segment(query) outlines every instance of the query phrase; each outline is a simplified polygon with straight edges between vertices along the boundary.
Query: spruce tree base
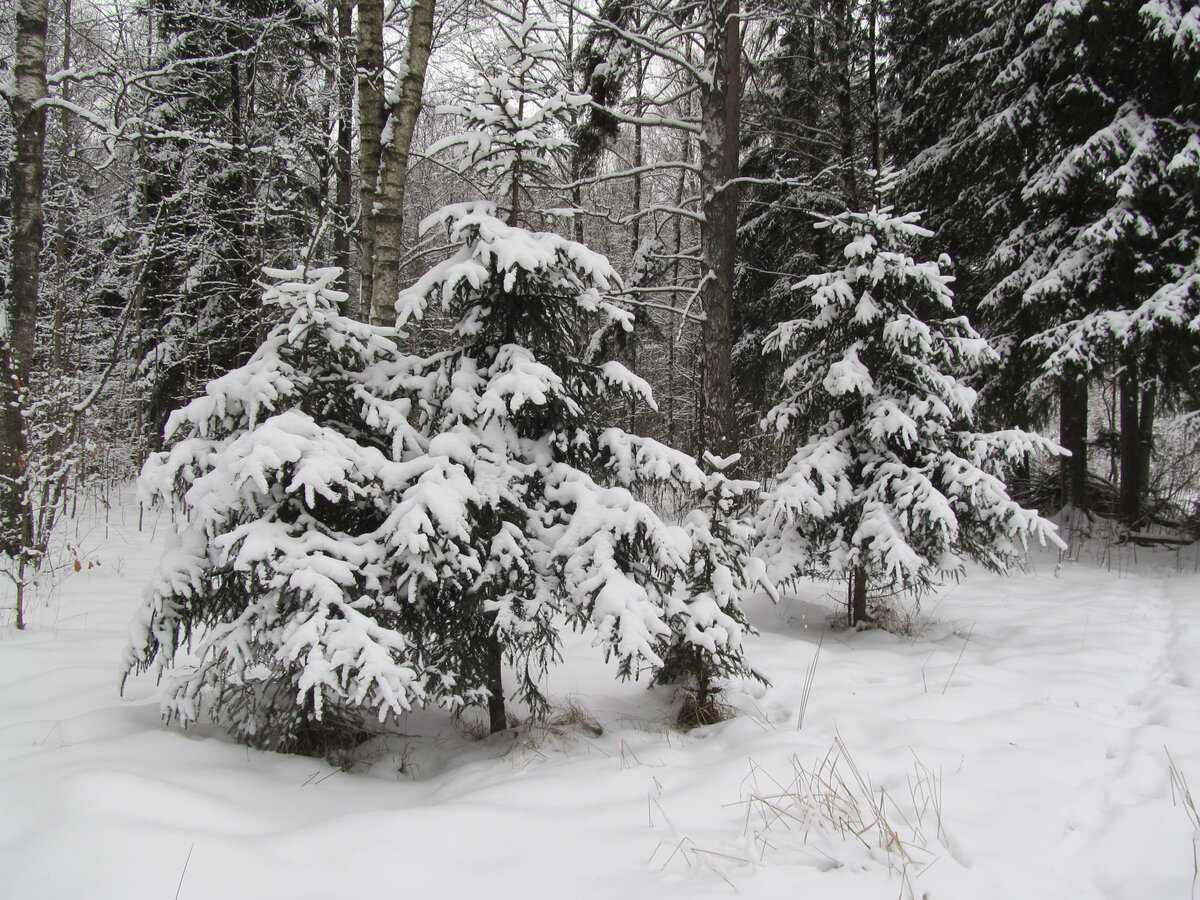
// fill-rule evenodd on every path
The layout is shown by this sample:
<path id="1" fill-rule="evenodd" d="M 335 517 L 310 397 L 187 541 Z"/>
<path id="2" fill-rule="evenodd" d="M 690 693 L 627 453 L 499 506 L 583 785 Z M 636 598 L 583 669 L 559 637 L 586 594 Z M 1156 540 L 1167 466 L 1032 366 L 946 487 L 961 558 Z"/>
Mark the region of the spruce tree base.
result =
<path id="1" fill-rule="evenodd" d="M 852 573 L 848 588 L 848 624 L 852 628 L 870 621 L 867 611 L 867 574 L 864 568 L 858 566 Z"/>
<path id="2" fill-rule="evenodd" d="M 1060 459 L 1061 503 L 1081 510 L 1088 510 L 1087 478 L 1088 468 L 1088 381 L 1083 375 L 1063 378 L 1060 393 L 1060 442 L 1072 455 Z"/>
<path id="3" fill-rule="evenodd" d="M 706 684 L 693 689 L 684 691 L 682 704 L 676 719 L 676 726 L 682 730 L 688 731 L 694 728 L 715 724 L 732 718 L 734 710 L 726 704 L 719 702 L 717 698 L 720 693 L 719 689 L 715 689 L 710 685 Z"/>
<path id="4" fill-rule="evenodd" d="M 490 636 L 488 646 L 488 670 L 490 695 L 488 700 L 489 728 L 490 733 L 494 734 L 506 730 L 508 724 L 504 698 L 502 677 L 503 667 L 503 651 L 499 641 L 495 636 Z"/>
<path id="5" fill-rule="evenodd" d="M 1139 409 L 1140 389 L 1137 369 L 1133 364 L 1127 362 L 1119 377 L 1120 472 L 1119 515 L 1121 523 L 1131 528 L 1135 528 L 1140 520 L 1142 487 L 1139 483 L 1143 468 L 1140 457 L 1141 435 Z"/>

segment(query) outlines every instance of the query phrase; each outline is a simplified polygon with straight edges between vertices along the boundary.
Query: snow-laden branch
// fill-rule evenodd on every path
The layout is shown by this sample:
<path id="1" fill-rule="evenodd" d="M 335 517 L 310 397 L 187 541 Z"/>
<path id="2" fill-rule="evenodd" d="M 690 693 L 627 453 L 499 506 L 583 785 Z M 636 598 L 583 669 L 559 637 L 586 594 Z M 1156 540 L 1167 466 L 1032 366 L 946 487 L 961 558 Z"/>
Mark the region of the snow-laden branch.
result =
<path id="1" fill-rule="evenodd" d="M 175 59 L 157 68 L 128 74 L 118 69 L 99 67 L 80 71 L 73 67 L 55 72 L 47 76 L 47 84 L 56 85 L 70 81 L 78 83 L 103 78 L 110 78 L 118 81 L 120 93 L 127 93 L 129 87 L 153 79 L 166 76 L 188 67 L 209 65 L 249 56 L 257 52 L 257 46 L 208 56 Z"/>
<path id="2" fill-rule="evenodd" d="M 653 205 L 634 212 L 618 220 L 618 224 L 629 224 L 639 219 L 659 213 L 687 218 L 698 223 L 702 223 L 706 220 L 703 214 L 682 207 L 663 205 Z"/>
<path id="3" fill-rule="evenodd" d="M 691 313 L 692 306 L 696 300 L 701 294 L 706 284 L 711 280 L 716 279 L 716 273 L 710 269 L 703 274 L 685 304 L 681 314 L 683 318 L 676 336 L 677 341 L 682 339 L 684 327 Z"/>
<path id="4" fill-rule="evenodd" d="M 693 292 L 692 288 L 670 286 L 661 288 L 626 288 L 622 300 L 625 305 L 648 309 L 655 309 L 675 314 L 695 323 L 701 323 L 705 320 L 703 315 L 699 315 L 682 310 L 673 305 L 638 299 L 632 295 L 638 293 L 674 293 Z"/>
<path id="5" fill-rule="evenodd" d="M 698 175 L 700 171 L 699 166 L 685 161 L 669 160 L 597 175 L 562 184 L 551 185 L 551 189 L 565 191 L 619 179 L 632 177 L 642 174 L 657 172 L 673 169 L 683 170 Z"/>
<path id="6" fill-rule="evenodd" d="M 692 134 L 699 135 L 703 134 L 702 128 L 697 123 L 669 117 L 637 116 L 625 114 L 591 100 L 590 106 L 603 112 L 608 116 L 622 123 L 652 127 L 670 128 L 683 131 Z"/>

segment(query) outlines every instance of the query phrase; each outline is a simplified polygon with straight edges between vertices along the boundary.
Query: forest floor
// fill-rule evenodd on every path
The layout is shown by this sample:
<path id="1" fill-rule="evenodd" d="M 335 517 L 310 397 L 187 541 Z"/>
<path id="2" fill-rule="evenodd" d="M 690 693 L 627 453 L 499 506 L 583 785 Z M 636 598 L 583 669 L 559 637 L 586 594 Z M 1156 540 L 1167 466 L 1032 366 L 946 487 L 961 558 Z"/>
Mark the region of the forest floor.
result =
<path id="1" fill-rule="evenodd" d="M 315 759 L 249 751 L 212 728 L 163 726 L 153 679 L 135 679 L 118 695 L 127 629 L 170 527 L 165 516 L 148 512 L 139 531 L 137 507 L 117 505 L 68 528 L 61 578 L 34 604 L 26 632 L 0 619 L 0 896 L 14 898 L 178 898 L 622 897 L 1009 898 L 1186 898 L 1200 896 L 1194 872 L 1200 825 L 1172 777 L 1192 780 L 1200 797 L 1200 552 L 1115 547 L 1093 538 L 1073 562 L 1040 552 L 1025 573 L 1005 578 L 977 571 L 927 600 L 904 634 L 848 631 L 834 624 L 838 605 L 819 584 L 788 592 L 778 607 L 756 597 L 747 602 L 760 635 L 748 645 L 752 661 L 773 683 L 732 685 L 724 698 L 737 714 L 727 722 L 681 734 L 667 725 L 679 701 L 671 690 L 617 682 L 585 637 L 572 637 L 546 683 L 559 723 L 476 739 L 466 723 L 428 712 L 407 716 L 397 734 L 363 746 L 339 768 Z"/>

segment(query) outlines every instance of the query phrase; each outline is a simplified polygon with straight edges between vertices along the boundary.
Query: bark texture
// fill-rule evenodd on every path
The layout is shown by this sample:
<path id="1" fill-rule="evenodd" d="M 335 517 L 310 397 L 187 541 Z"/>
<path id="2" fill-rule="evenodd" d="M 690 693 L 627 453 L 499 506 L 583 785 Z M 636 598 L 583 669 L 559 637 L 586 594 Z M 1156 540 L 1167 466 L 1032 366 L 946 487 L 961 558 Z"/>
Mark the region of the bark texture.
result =
<path id="1" fill-rule="evenodd" d="M 503 731 L 507 728 L 507 717 L 503 687 L 503 649 L 497 637 L 493 635 L 488 638 L 487 653 L 489 699 L 488 697 L 489 731 L 494 734 Z"/>
<path id="2" fill-rule="evenodd" d="M 5 527 L 0 528 L 0 550 L 14 556 L 32 549 L 31 518 L 27 493 L 26 472 L 28 437 L 24 408 L 33 355 L 40 277 L 40 254 L 43 237 L 43 198 L 46 110 L 37 103 L 47 96 L 46 45 L 49 0 L 25 0 L 17 5 L 15 45 L 16 53 L 16 91 L 8 98 L 16 140 L 15 154 L 10 166 L 11 230 L 10 278 L 0 331 L 3 342 L 0 377 L 0 505 Z M 18 627 L 24 626 L 18 606 Z"/>
<path id="3" fill-rule="evenodd" d="M 411 143 L 422 104 L 423 87 L 432 40 L 435 0 L 415 0 L 410 11 L 407 67 L 389 111 L 386 140 L 382 145 L 379 172 L 379 190 L 373 210 L 374 252 L 370 317 L 371 324 L 390 326 L 396 324 L 395 302 L 399 294 L 400 262 L 403 246 L 403 209 Z"/>
<path id="4" fill-rule="evenodd" d="M 358 0 L 358 30 L 356 46 L 360 148 L 359 164 L 360 184 L 360 315 L 365 321 L 369 316 L 373 292 L 373 264 L 375 256 L 375 222 L 373 214 L 379 172 L 381 139 L 385 112 L 383 74 L 383 0 Z"/>
<path id="5" fill-rule="evenodd" d="M 354 58 L 350 55 L 353 34 L 352 19 L 353 4 L 348 0 L 337 0 L 335 7 L 337 19 L 338 48 L 336 148 L 335 171 L 335 214 L 336 230 L 334 241 L 334 264 L 343 270 L 341 285 L 348 293 L 353 294 L 350 278 L 351 261 L 352 191 L 352 148 L 354 69 Z"/>
<path id="6" fill-rule="evenodd" d="M 1060 387 L 1060 443 L 1073 455 L 1059 459 L 1062 502 L 1082 510 L 1088 509 L 1087 483 L 1088 461 L 1088 383 L 1085 375 L 1065 376 Z"/>
<path id="7" fill-rule="evenodd" d="M 1152 381 L 1142 387 L 1140 401 L 1138 432 L 1138 465 L 1139 515 L 1147 516 L 1155 512 L 1148 502 L 1151 486 L 1151 466 L 1154 438 L 1154 427 L 1158 390 L 1157 381 Z"/>
<path id="8" fill-rule="evenodd" d="M 731 344 L 730 307 L 734 281 L 738 201 L 740 93 L 740 25 L 738 0 L 723 0 L 706 43 L 706 67 L 713 75 L 711 83 L 700 86 L 703 133 L 700 152 L 703 223 L 701 227 L 701 276 L 700 297 L 705 317 L 702 330 L 704 403 L 705 407 L 703 447 L 721 457 L 737 451 L 735 410 L 732 397 L 730 360 Z"/>
<path id="9" fill-rule="evenodd" d="M 1137 366 L 1128 362 L 1119 375 L 1120 470 L 1119 515 L 1121 522 L 1130 527 L 1136 526 L 1140 518 L 1141 494 L 1140 476 L 1143 470 L 1140 458 L 1140 426 L 1139 409 L 1140 389 Z"/>
<path id="10" fill-rule="evenodd" d="M 848 611 L 848 622 L 850 627 L 854 627 L 860 623 L 868 621 L 867 602 L 867 587 L 868 577 L 864 568 L 860 566 L 853 569 L 848 587 L 847 607 Z"/>
<path id="11" fill-rule="evenodd" d="M 834 33 L 836 61 L 836 89 L 840 152 L 842 157 L 844 198 L 848 209 L 857 210 L 862 206 L 858 188 L 855 161 L 855 123 L 852 88 L 853 80 L 850 39 L 853 27 L 853 10 L 847 0 L 834 0 L 831 6 L 831 14 L 834 20 Z"/>

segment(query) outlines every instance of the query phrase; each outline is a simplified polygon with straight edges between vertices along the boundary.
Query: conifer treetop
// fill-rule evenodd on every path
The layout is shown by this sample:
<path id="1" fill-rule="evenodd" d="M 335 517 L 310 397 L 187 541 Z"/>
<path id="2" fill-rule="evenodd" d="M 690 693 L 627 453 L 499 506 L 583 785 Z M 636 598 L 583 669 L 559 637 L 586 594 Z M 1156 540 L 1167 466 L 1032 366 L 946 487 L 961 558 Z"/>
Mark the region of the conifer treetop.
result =
<path id="1" fill-rule="evenodd" d="M 553 232 L 535 232 L 507 224 L 496 217 L 494 204 L 482 202 L 449 205 L 423 220 L 420 227 L 423 234 L 440 227 L 445 228 L 452 243 L 460 245 L 457 252 L 432 268 L 400 295 L 396 305 L 399 324 L 423 319 L 426 306 L 432 300 L 448 309 L 455 298 L 495 286 L 498 273 L 503 273 L 499 286 L 506 292 L 514 290 L 522 278 L 534 277 L 587 312 L 600 311 L 627 331 L 633 330 L 633 314 L 604 298 L 607 293 L 620 291 L 621 279 L 605 256 Z"/>

